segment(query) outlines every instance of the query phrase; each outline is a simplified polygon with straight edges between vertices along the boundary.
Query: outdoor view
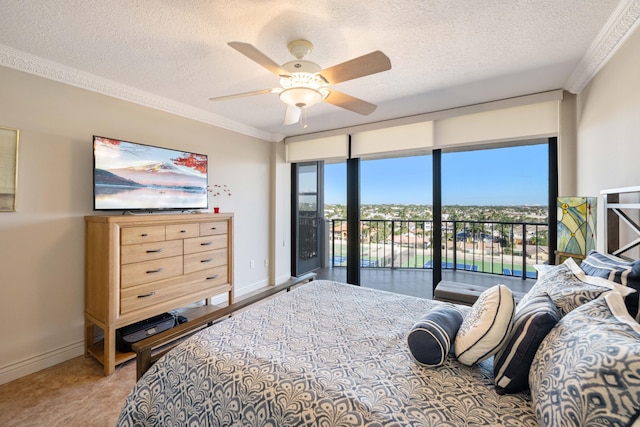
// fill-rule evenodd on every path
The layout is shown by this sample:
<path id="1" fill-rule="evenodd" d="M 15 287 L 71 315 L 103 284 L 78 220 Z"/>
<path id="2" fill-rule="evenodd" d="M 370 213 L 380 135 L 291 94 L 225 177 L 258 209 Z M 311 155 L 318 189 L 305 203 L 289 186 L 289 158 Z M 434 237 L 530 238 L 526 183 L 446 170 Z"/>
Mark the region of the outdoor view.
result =
<path id="1" fill-rule="evenodd" d="M 506 275 L 535 277 L 534 265 L 548 262 L 548 145 L 542 144 L 526 146 L 442 154 L 442 197 L 443 201 L 442 230 L 442 251 L 443 267 Z M 432 166 L 430 155 L 399 158 L 361 161 L 361 206 L 360 237 L 361 267 L 431 268 L 433 253 Z M 334 266 L 346 265 L 347 238 L 346 215 L 346 163 L 325 164 L 325 203 L 324 212 L 329 229 L 330 263 Z"/>

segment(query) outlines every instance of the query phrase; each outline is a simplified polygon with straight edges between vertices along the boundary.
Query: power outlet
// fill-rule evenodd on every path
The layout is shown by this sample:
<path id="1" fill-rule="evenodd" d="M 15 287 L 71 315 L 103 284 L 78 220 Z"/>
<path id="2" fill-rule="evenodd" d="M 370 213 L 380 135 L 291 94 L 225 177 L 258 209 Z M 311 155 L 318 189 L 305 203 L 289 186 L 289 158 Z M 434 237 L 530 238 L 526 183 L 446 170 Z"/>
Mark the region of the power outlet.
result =
<path id="1" fill-rule="evenodd" d="M 250 260 L 250 269 L 254 269 L 255 267 L 255 262 L 254 260 Z"/>
<path id="2" fill-rule="evenodd" d="M 264 259 L 264 267 L 267 268 L 269 267 L 269 261 L 268 259 Z"/>

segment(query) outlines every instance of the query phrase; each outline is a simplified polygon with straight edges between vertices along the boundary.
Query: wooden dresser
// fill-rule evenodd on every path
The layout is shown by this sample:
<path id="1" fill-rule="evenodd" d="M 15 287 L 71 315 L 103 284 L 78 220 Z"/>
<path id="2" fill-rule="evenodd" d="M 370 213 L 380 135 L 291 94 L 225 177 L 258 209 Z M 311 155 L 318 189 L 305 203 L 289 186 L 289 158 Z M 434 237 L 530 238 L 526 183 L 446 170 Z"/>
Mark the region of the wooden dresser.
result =
<path id="1" fill-rule="evenodd" d="M 85 217 L 85 354 L 93 356 L 103 364 L 105 375 L 113 373 L 116 365 L 135 357 L 135 353 L 121 353 L 116 350 L 116 329 L 206 299 L 227 292 L 229 304 L 233 303 L 233 214 L 199 214 L 179 214 L 92 216 Z"/>

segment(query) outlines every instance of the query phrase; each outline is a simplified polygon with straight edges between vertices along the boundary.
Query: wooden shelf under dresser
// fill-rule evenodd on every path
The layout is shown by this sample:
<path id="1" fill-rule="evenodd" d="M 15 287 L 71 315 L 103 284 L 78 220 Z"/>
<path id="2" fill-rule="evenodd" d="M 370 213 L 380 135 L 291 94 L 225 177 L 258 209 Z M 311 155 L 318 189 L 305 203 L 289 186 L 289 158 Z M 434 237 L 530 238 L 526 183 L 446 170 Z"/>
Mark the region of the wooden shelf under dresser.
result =
<path id="1" fill-rule="evenodd" d="M 116 329 L 201 301 L 209 303 L 212 296 L 228 293 L 228 303 L 233 304 L 233 214 L 198 214 L 178 214 L 91 216 L 85 217 L 85 355 L 94 357 L 103 364 L 105 376 L 113 373 L 116 365 L 135 357 L 135 353 L 121 353 L 116 350 Z"/>

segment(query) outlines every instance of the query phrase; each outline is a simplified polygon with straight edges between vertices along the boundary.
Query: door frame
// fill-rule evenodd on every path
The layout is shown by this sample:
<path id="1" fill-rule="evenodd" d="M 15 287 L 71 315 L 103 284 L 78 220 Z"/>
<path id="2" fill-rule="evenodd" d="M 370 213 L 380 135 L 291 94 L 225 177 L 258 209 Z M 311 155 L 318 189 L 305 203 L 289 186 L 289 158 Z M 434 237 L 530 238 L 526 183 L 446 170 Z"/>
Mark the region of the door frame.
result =
<path id="1" fill-rule="evenodd" d="M 312 161 L 291 164 L 291 268 L 292 276 L 296 277 L 300 275 L 323 267 L 324 253 L 324 194 L 324 161 Z M 316 195 L 316 228 L 315 232 L 316 238 L 316 252 L 317 256 L 309 260 L 300 260 L 300 253 L 301 244 L 300 239 L 301 235 L 300 231 L 299 188 L 299 175 L 300 167 L 316 165 L 316 192 L 303 193 L 306 195 Z"/>

